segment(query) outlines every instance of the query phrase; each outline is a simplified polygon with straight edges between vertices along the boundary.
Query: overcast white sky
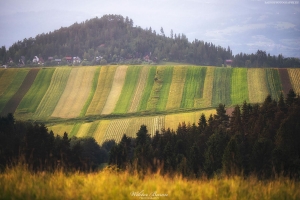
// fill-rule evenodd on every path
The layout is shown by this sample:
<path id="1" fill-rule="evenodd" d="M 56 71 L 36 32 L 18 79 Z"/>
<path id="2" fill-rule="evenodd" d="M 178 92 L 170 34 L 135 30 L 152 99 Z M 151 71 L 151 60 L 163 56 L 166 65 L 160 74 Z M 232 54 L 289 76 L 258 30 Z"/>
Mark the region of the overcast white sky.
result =
<path id="1" fill-rule="evenodd" d="M 170 33 L 171 29 L 176 33 L 184 33 L 191 42 L 195 39 L 201 40 L 225 47 L 230 46 L 234 55 L 241 52 L 248 53 L 254 53 L 259 49 L 264 50 L 273 55 L 283 54 L 285 57 L 294 56 L 300 58 L 300 0 L 294 1 L 231 0 L 224 1 L 216 0 L 112 0 L 106 1 L 102 0 L 30 0 L 0 0 L 0 46 L 5 45 L 7 49 L 14 43 L 25 38 L 34 37 L 38 34 L 45 33 L 64 27 L 69 26 L 76 22 L 81 22 L 96 17 L 100 17 L 106 14 L 118 14 L 132 19 L 135 26 L 155 29 L 158 34 L 162 26 L 167 37 Z"/>

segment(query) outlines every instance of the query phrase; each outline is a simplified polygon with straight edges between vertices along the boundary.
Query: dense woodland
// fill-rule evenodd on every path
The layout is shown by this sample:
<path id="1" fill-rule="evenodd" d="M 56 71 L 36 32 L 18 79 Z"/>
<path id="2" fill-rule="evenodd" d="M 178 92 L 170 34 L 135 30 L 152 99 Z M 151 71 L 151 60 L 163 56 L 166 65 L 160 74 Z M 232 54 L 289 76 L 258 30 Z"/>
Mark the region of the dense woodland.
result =
<path id="1" fill-rule="evenodd" d="M 15 121 L 14 117 L 10 114 L 0 119 L 0 163 L 2 169 L 18 161 L 25 162 L 32 170 L 53 170 L 62 168 L 66 170 L 77 170 L 88 171 L 97 169 L 103 163 L 108 163 L 121 169 L 134 170 L 141 172 L 179 173 L 186 177 L 199 177 L 206 176 L 210 177 L 217 174 L 240 175 L 256 175 L 260 178 L 270 178 L 280 175 L 300 179 L 300 96 L 295 94 L 291 89 L 285 99 L 282 94 L 277 102 L 268 96 L 261 105 L 244 102 L 241 106 L 237 105 L 230 116 L 226 114 L 225 104 L 220 104 L 217 110 L 217 114 L 206 119 L 204 115 L 200 116 L 198 124 L 181 123 L 176 130 L 165 129 L 158 131 L 155 136 L 151 138 L 147 131 L 147 127 L 142 125 L 136 134 L 136 138 L 131 138 L 124 135 L 118 145 L 113 141 L 107 141 L 100 146 L 91 138 L 79 138 L 73 137 L 69 140 L 67 132 L 62 137 L 56 136 L 42 124 Z"/>
<path id="2" fill-rule="evenodd" d="M 296 58 L 285 58 L 281 55 L 277 56 L 271 56 L 263 51 L 258 51 L 254 54 L 248 55 L 241 53 L 233 57 L 230 47 L 225 48 L 206 42 L 195 39 L 190 43 L 184 34 L 175 34 L 172 29 L 169 34 L 164 32 L 163 26 L 158 33 L 150 27 L 145 29 L 134 25 L 133 21 L 127 17 L 125 18 L 119 15 L 106 15 L 100 18 L 96 18 L 79 23 L 75 23 L 69 27 L 63 27 L 55 31 L 38 35 L 34 38 L 26 38 L 13 44 L 8 50 L 3 46 L 0 50 L 0 62 L 9 66 L 36 65 L 32 60 L 36 55 L 46 66 L 59 65 L 54 59 L 62 59 L 59 64 L 64 65 L 68 64 L 66 57 L 80 57 L 82 60 L 81 65 L 114 64 L 143 64 L 148 63 L 153 64 L 162 61 L 180 62 L 201 65 L 223 66 L 226 60 L 233 60 L 232 66 L 247 67 L 300 67 L 300 61 Z M 51 56 L 53 60 L 47 60 Z"/>

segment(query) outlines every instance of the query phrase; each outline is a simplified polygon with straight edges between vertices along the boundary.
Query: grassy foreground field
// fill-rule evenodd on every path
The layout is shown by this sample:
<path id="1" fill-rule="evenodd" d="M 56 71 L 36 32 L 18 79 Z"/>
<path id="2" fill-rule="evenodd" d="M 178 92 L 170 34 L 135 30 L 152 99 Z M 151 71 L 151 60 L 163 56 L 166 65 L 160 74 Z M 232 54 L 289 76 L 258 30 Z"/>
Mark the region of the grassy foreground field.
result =
<path id="1" fill-rule="evenodd" d="M 261 181 L 251 177 L 246 179 L 236 176 L 232 177 L 214 178 L 208 180 L 204 178 L 196 180 L 188 180 L 178 176 L 164 176 L 157 174 L 147 175 L 143 177 L 136 174 L 130 174 L 127 172 L 118 172 L 114 170 L 106 168 L 100 172 L 86 174 L 84 173 L 71 173 L 67 174 L 58 171 L 54 173 L 43 172 L 32 174 L 22 167 L 17 167 L 7 170 L 0 175 L 0 199 L 120 199 L 158 199 L 162 200 L 167 199 L 230 199 L 300 199 L 300 182 L 282 178 L 266 181 Z"/>

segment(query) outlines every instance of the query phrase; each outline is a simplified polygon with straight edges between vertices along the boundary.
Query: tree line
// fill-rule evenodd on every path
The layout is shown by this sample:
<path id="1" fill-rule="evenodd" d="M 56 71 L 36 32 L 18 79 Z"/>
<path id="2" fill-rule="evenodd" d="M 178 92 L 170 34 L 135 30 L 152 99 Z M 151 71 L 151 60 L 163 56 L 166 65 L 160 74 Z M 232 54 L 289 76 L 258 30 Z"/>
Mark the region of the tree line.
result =
<path id="1" fill-rule="evenodd" d="M 163 129 L 159 131 L 151 138 L 145 125 L 140 126 L 135 138 L 128 137 L 124 134 L 120 142 L 116 144 L 114 140 L 105 141 L 101 146 L 97 144 L 94 138 L 69 138 L 66 132 L 63 136 L 55 135 L 42 124 L 27 122 L 16 121 L 12 114 L 0 118 L 0 165 L 2 169 L 20 160 L 28 165 L 33 170 L 48 170 L 52 171 L 58 169 L 87 171 L 96 170 L 105 162 L 122 170 L 134 170 L 143 173 L 159 171 L 164 174 L 180 174 L 185 177 L 193 177 L 212 176 L 220 174 L 249 176 L 256 175 L 260 178 L 270 178 L 280 175 L 300 179 L 300 96 L 295 94 L 291 89 L 285 99 L 282 94 L 277 102 L 269 95 L 261 105 L 244 102 L 241 106 L 235 106 L 231 115 L 226 114 L 226 108 L 224 104 L 219 104 L 215 115 L 210 115 L 208 119 L 202 113 L 197 124 L 191 124 L 183 122 L 179 124 L 177 130 Z"/>

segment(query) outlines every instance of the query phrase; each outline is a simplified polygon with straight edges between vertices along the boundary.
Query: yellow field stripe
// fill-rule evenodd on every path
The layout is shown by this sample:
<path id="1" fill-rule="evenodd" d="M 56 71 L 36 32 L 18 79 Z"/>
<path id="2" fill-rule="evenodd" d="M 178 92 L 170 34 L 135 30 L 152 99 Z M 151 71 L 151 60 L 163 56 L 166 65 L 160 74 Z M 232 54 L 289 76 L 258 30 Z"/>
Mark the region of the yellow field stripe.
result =
<path id="1" fill-rule="evenodd" d="M 124 83 L 128 66 L 119 66 L 116 70 L 112 86 L 108 97 L 104 107 L 102 111 L 102 114 L 111 114 L 113 111 L 115 107 L 121 93 Z"/>
<path id="2" fill-rule="evenodd" d="M 207 67 L 207 69 L 204 83 L 203 94 L 203 98 L 201 99 L 196 99 L 195 102 L 194 106 L 197 107 L 206 108 L 204 107 L 209 107 L 211 106 L 212 98 L 213 87 L 214 73 L 215 67 Z"/>
<path id="3" fill-rule="evenodd" d="M 167 110 L 171 109 L 180 108 L 181 100 L 184 87 L 186 74 L 187 68 L 182 66 L 174 66 L 172 78 L 168 99 L 166 107 Z"/>
<path id="4" fill-rule="evenodd" d="M 86 101 L 88 97 L 89 93 L 91 89 L 94 73 L 96 69 L 95 67 L 82 67 L 78 68 L 73 68 L 71 72 L 65 89 L 56 107 L 51 116 L 53 117 L 68 118 L 73 118 L 79 116 L 80 112 Z"/>
<path id="5" fill-rule="evenodd" d="M 266 77 L 266 73 L 265 69 L 261 68 L 249 68 L 247 73 L 248 87 L 249 95 L 249 99 L 250 103 L 262 103 L 265 99 L 269 92 L 267 86 Z"/>
<path id="6" fill-rule="evenodd" d="M 88 109 L 86 115 L 94 115 L 101 114 L 103 108 L 106 102 L 108 96 L 111 90 L 113 79 L 117 66 L 102 66 L 100 72 L 98 82 L 98 84 L 93 98 L 91 104 L 90 104 Z"/>
<path id="7" fill-rule="evenodd" d="M 296 94 L 300 94 L 300 69 L 298 68 L 296 69 L 288 69 L 288 71 L 290 78 L 293 88 L 293 89 Z"/>

